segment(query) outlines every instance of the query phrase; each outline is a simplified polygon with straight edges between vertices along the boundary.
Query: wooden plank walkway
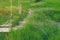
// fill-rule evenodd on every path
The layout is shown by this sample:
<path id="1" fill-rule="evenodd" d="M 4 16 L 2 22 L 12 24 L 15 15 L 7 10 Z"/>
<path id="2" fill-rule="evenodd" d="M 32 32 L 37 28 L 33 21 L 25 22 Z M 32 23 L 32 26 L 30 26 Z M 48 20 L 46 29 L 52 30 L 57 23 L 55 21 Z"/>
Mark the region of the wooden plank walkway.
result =
<path id="1" fill-rule="evenodd" d="M 4 28 L 0 28 L 0 32 L 10 32 L 11 28 Z M 16 27 L 11 29 L 15 30 L 19 28 Z"/>
<path id="2" fill-rule="evenodd" d="M 31 10 L 28 12 L 29 13 L 28 16 L 21 23 L 19 26 L 14 27 L 12 29 L 16 30 L 16 29 L 20 29 L 21 27 L 23 27 L 26 22 L 27 19 L 30 18 L 32 14 L 32 10 Z M 0 28 L 0 32 L 10 32 L 11 28 Z M 48 10 L 49 8 L 43 8 L 43 9 L 39 9 L 39 12 L 40 10 L 44 10 L 44 9 Z M 35 10 L 33 12 L 35 12 L 38 11 L 38 10 Z M 60 23 L 58 24 L 60 26 Z M 50 8 L 51 9 L 51 8 Z"/>
<path id="3" fill-rule="evenodd" d="M 0 32 L 9 32 L 10 30 L 10 28 L 0 28 Z"/>
<path id="4" fill-rule="evenodd" d="M 32 12 L 31 11 L 33 10 L 29 10 L 29 12 L 27 13 L 29 13 L 27 17 L 21 22 L 21 24 L 15 27 L 12 27 L 13 30 L 19 29 L 25 25 L 23 24 L 25 24 L 27 19 L 30 18 Z M 0 32 L 10 32 L 11 28 L 0 28 Z"/>

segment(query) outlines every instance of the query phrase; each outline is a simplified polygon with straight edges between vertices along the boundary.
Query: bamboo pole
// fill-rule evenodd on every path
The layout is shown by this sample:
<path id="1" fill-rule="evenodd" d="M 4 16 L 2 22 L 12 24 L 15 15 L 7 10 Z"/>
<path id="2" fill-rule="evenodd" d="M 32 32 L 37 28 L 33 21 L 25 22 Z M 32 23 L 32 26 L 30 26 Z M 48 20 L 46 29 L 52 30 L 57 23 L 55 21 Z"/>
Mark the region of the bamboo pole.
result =
<path id="1" fill-rule="evenodd" d="M 22 7 L 21 3 L 18 7 L 19 14 L 23 13 L 22 12 Z"/>
<path id="2" fill-rule="evenodd" d="M 19 9 L 21 15 L 22 11 L 22 5 L 20 5 L 20 11 Z"/>
<path id="3" fill-rule="evenodd" d="M 18 0 L 18 10 L 20 15 L 22 12 L 22 3 L 21 5 L 20 0 Z"/>
<path id="4" fill-rule="evenodd" d="M 12 25 L 12 0 L 10 0 L 11 4 L 11 8 L 10 11 L 11 9 L 10 20 L 10 28 Z"/>

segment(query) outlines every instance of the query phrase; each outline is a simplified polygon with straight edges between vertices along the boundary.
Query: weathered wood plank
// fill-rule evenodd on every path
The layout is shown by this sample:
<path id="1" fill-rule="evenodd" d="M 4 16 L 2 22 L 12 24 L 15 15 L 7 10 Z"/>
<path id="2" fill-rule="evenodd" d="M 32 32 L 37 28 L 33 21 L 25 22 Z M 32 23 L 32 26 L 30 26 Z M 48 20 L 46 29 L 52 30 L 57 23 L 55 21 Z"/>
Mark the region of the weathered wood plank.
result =
<path id="1" fill-rule="evenodd" d="M 10 28 L 0 28 L 0 32 L 9 32 L 10 30 Z"/>

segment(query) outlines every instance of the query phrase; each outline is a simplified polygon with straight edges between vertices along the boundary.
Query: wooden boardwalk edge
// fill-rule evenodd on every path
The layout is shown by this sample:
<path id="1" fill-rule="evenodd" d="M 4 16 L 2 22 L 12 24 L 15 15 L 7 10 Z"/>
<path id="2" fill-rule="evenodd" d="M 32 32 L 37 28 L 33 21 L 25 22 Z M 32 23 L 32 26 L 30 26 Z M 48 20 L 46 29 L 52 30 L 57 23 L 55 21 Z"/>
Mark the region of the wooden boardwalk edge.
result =
<path id="1" fill-rule="evenodd" d="M 0 28 L 0 32 L 9 32 L 10 30 L 10 28 Z"/>
<path id="2" fill-rule="evenodd" d="M 10 32 L 11 28 L 0 28 L 0 32 Z M 19 28 L 15 27 L 11 29 L 16 30 Z"/>

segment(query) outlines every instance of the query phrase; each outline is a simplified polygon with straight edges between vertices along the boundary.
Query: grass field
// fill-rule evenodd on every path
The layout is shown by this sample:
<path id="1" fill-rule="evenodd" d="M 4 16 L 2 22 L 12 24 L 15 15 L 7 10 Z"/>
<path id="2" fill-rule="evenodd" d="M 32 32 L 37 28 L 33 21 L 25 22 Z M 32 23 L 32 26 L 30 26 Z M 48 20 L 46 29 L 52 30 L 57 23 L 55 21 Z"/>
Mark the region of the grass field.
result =
<path id="1" fill-rule="evenodd" d="M 20 28 L 14 31 L 12 31 L 8 33 L 0 33 L 0 37 L 1 39 L 0 40 L 60 40 L 60 26 L 58 26 L 58 23 L 60 23 L 60 0 L 42 0 L 41 2 L 37 2 L 36 4 L 36 0 L 19 0 L 19 4 L 17 0 L 12 0 L 12 27 L 14 27 L 21 24 L 18 23 L 22 21 L 26 18 L 27 18 L 26 21 L 25 19 L 26 23 L 21 27 L 23 28 Z M 11 0 L 1 0 L 0 3 L 0 25 L 1 25 L 8 21 L 9 23 L 10 20 L 11 12 L 10 8 L 11 10 L 10 5 L 11 7 Z M 18 5 L 20 6 L 21 4 L 22 6 L 22 12 L 23 13 L 19 14 L 19 10 L 16 8 L 18 8 Z M 28 15 L 28 10 L 31 9 L 32 11 L 32 15 L 28 18 L 27 17 Z"/>

